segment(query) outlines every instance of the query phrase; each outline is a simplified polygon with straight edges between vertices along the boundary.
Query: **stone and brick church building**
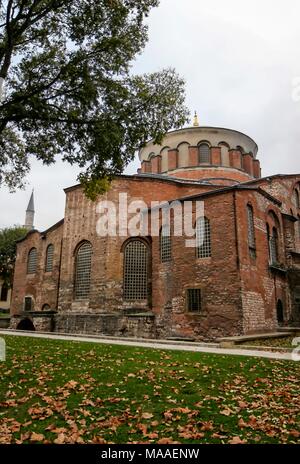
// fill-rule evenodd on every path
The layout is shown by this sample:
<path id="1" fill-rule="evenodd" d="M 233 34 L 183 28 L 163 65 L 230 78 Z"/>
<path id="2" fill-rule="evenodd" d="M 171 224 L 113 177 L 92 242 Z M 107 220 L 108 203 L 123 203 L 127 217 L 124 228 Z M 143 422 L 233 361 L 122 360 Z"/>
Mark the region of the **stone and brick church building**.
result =
<path id="1" fill-rule="evenodd" d="M 161 146 L 149 142 L 140 152 L 141 168 L 136 175 L 122 175 L 114 179 L 110 189 L 102 198 L 117 203 L 120 193 L 127 194 L 128 201 L 142 200 L 148 205 L 150 214 L 152 201 L 168 202 L 175 201 L 204 202 L 205 217 L 198 229 L 195 222 L 196 232 L 203 236 L 197 247 L 186 247 L 186 237 L 174 235 L 170 224 L 171 235 L 164 233 L 166 224 L 162 224 L 159 235 L 118 236 L 98 236 L 97 231 L 97 203 L 86 198 L 80 184 L 65 189 L 66 199 L 64 219 L 41 233 L 33 228 L 18 245 L 11 308 L 11 327 L 51 331 L 159 338 L 192 338 L 198 340 L 213 340 L 219 337 L 273 331 L 280 325 L 300 325 L 300 175 L 276 175 L 261 177 L 260 161 L 257 157 L 258 147 L 250 137 L 234 130 L 195 126 L 174 131 L 166 135 Z M 29 229 L 33 219 L 31 206 L 27 223 Z"/>

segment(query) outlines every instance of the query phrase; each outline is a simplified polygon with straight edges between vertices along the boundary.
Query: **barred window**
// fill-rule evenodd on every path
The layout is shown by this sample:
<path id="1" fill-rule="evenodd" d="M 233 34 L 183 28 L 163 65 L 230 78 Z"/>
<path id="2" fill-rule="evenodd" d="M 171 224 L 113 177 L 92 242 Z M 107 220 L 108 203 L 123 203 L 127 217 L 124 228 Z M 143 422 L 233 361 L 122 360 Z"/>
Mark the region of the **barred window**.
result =
<path id="1" fill-rule="evenodd" d="M 51 244 L 47 247 L 46 256 L 45 271 L 47 272 L 51 272 L 53 268 L 53 262 L 54 248 L 53 244 Z"/>
<path id="2" fill-rule="evenodd" d="M 200 312 L 202 308 L 201 293 L 201 289 L 188 289 L 186 292 L 187 306 L 187 310 L 190 312 Z"/>
<path id="3" fill-rule="evenodd" d="M 30 311 L 34 310 L 33 309 L 33 301 L 31 297 L 25 297 L 24 302 L 24 310 L 25 312 Z"/>
<path id="4" fill-rule="evenodd" d="M 248 226 L 248 244 L 249 248 L 250 256 L 254 258 L 256 257 L 256 244 L 255 235 L 254 220 L 254 216 L 253 209 L 251 205 L 247 205 Z"/>
<path id="5" fill-rule="evenodd" d="M 201 217 L 197 220 L 196 227 L 196 254 L 197 258 L 204 258 L 211 257 L 211 240 L 210 221 L 205 217 Z"/>
<path id="6" fill-rule="evenodd" d="M 88 242 L 84 242 L 78 249 L 77 251 L 75 269 L 75 299 L 80 300 L 88 298 L 90 289 L 91 271 L 92 245 Z"/>
<path id="7" fill-rule="evenodd" d="M 124 252 L 124 280 L 123 284 L 124 288 L 124 299 L 128 301 L 141 300 L 146 300 L 148 297 L 148 250 L 146 245 L 140 240 L 131 240 L 126 246 Z"/>
<path id="8" fill-rule="evenodd" d="M 37 250 L 36 248 L 32 248 L 29 252 L 28 254 L 27 267 L 27 274 L 32 274 L 36 273 L 37 265 Z"/>
<path id="9" fill-rule="evenodd" d="M 165 224 L 161 229 L 160 234 L 160 258 L 162 263 L 170 261 L 172 257 L 171 248 L 170 226 L 169 224 Z"/>
<path id="10" fill-rule="evenodd" d="M 272 234 L 269 239 L 270 260 L 270 262 L 273 266 L 274 265 L 278 264 L 278 233 L 276 228 L 273 228 L 272 233 Z"/>
<path id="11" fill-rule="evenodd" d="M 199 151 L 199 163 L 202 164 L 209 164 L 210 162 L 210 150 L 209 146 L 205 143 L 201 143 L 203 144 L 200 144 L 198 149 Z"/>

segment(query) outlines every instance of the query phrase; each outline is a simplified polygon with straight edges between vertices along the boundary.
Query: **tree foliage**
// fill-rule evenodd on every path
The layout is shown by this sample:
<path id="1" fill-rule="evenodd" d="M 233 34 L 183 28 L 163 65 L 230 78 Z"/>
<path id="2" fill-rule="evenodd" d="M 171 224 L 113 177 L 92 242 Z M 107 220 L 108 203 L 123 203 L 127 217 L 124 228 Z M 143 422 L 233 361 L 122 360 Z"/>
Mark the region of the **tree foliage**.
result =
<path id="1" fill-rule="evenodd" d="M 4 281 L 8 286 L 11 286 L 13 281 L 13 271 L 16 258 L 17 241 L 25 237 L 28 231 L 24 228 L 19 226 L 13 226 L 15 227 L 1 229 L 0 232 L 0 279 Z"/>
<path id="2" fill-rule="evenodd" d="M 179 128 L 186 122 L 188 113 L 184 105 L 184 82 L 172 68 L 144 75 L 132 75 L 131 65 L 136 57 L 143 49 L 147 40 L 147 27 L 144 21 L 152 8 L 158 6 L 159 0 L 7 0 L 1 2 L 0 47 L 0 81 L 5 82 L 5 90 L 0 107 L 0 183 L 8 185 L 11 190 L 22 186 L 32 157 L 42 160 L 44 164 L 53 164 L 58 157 L 81 168 L 80 180 L 84 183 L 101 178 L 108 178 L 121 173 L 134 156 L 136 149 L 152 138 L 159 143 L 166 132 L 172 128 Z"/>

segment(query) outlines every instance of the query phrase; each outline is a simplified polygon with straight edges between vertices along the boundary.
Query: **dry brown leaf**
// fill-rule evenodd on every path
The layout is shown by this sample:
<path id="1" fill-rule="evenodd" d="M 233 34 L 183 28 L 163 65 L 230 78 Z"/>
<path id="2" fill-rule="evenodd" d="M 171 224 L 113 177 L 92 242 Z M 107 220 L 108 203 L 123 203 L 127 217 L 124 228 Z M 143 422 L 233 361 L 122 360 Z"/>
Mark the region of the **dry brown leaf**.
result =
<path id="1" fill-rule="evenodd" d="M 245 444 L 246 442 L 245 440 L 241 440 L 240 437 L 236 436 L 237 437 L 234 437 L 230 440 L 227 442 L 230 444 Z"/>
<path id="2" fill-rule="evenodd" d="M 146 412 L 144 413 L 143 413 L 141 417 L 144 419 L 147 419 L 145 420 L 153 418 L 153 414 L 151 413 Z"/>
<path id="3" fill-rule="evenodd" d="M 43 434 L 39 434 L 39 433 L 32 432 L 31 436 L 30 437 L 30 441 L 36 442 L 43 441 L 45 437 L 44 436 Z"/>

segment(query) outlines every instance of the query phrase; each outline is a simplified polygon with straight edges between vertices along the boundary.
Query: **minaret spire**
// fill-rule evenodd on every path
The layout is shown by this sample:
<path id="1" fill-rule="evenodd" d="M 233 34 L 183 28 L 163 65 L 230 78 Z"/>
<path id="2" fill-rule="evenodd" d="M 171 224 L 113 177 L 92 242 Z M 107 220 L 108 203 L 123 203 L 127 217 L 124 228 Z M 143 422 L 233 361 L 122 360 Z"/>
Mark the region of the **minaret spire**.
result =
<path id="1" fill-rule="evenodd" d="M 25 228 L 29 229 L 27 230 L 32 230 L 34 227 L 34 216 L 35 212 L 34 207 L 34 190 L 33 188 L 31 195 L 26 211 L 25 220 Z"/>

